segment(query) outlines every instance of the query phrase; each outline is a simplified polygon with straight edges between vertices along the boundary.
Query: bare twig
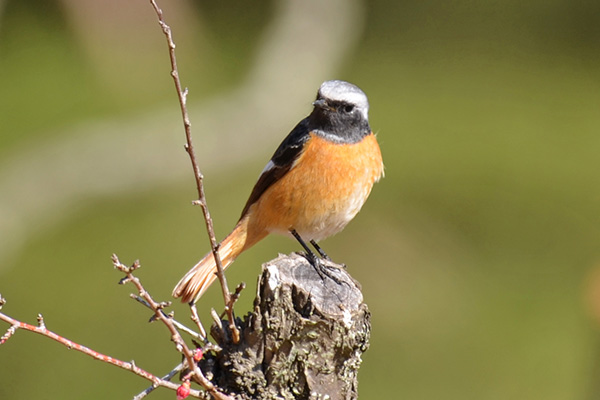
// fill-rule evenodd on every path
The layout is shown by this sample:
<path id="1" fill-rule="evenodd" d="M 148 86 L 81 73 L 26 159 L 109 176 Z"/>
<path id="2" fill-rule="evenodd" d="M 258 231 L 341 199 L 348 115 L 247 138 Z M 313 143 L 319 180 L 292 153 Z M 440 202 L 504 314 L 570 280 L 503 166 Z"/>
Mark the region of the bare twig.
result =
<path id="1" fill-rule="evenodd" d="M 187 366 L 192 372 L 192 378 L 198 383 L 215 398 L 221 400 L 232 400 L 232 398 L 219 391 L 203 374 L 194 360 L 194 356 L 193 352 L 187 345 L 170 317 L 165 314 L 162 310 L 170 304 L 170 302 L 156 302 L 146 290 L 143 286 L 138 278 L 132 273 L 140 267 L 139 261 L 136 261 L 129 267 L 121 263 L 116 255 L 113 254 L 112 259 L 114 267 L 123 273 L 127 276 L 119 282 L 123 284 L 130 282 L 137 288 L 139 294 L 149 305 L 154 312 L 156 319 L 161 321 L 167 328 L 171 335 L 171 339 L 175 344 L 177 350 L 183 354 Z"/>
<path id="2" fill-rule="evenodd" d="M 181 372 L 184 368 L 184 363 L 180 363 L 166 375 L 160 378 L 161 380 L 170 381 L 177 373 Z M 140 400 L 147 396 L 149 394 L 158 387 L 158 386 L 153 383 L 153 384 L 140 393 L 138 395 L 134 396 L 133 400 Z"/>
<path id="3" fill-rule="evenodd" d="M 137 375 L 151 382 L 153 387 L 165 387 L 176 391 L 179 385 L 171 382 L 167 379 L 158 377 L 147 371 L 137 366 L 134 361 L 128 362 L 123 361 L 101 353 L 63 337 L 58 334 L 47 329 L 41 314 L 37 315 L 38 325 L 36 326 L 20 321 L 0 312 L 0 320 L 1 320 L 11 325 L 7 332 L 0 340 L 0 344 L 4 344 L 18 329 L 21 329 L 42 335 L 62 344 L 69 349 L 73 349 L 89 356 L 93 358 L 132 372 Z M 202 392 L 194 389 L 189 395 L 199 398 L 202 396 Z M 0 306 L 4 304 L 5 300 L 0 295 Z M 230 397 L 220 397 L 226 399 Z"/>
<path id="4" fill-rule="evenodd" d="M 203 326 L 200 330 L 202 331 L 200 333 L 196 332 L 173 318 L 171 315 L 165 315 L 170 318 L 175 326 L 180 330 L 199 340 L 206 342 L 207 340 L 206 333 L 203 329 Z M 132 294 L 130 296 L 141 304 L 145 306 L 150 309 L 152 309 L 151 305 L 145 300 L 138 295 Z M 155 315 L 153 318 L 156 319 Z"/>
<path id="5" fill-rule="evenodd" d="M 204 326 L 203 326 L 199 317 L 195 303 L 191 302 L 190 305 L 191 317 L 192 321 L 196 324 L 201 333 L 204 337 L 203 339 L 205 343 L 208 343 L 208 340 Z"/>
<path id="6" fill-rule="evenodd" d="M 162 11 L 155 0 L 149 0 L 157 15 L 159 23 L 166 37 L 168 45 L 171 68 L 171 75 L 174 81 L 181 109 L 186 139 L 186 143 L 185 148 L 190 158 L 195 178 L 199 198 L 192 203 L 200 206 L 202 210 L 211 246 L 212 253 L 216 263 L 217 269 L 217 275 L 221 285 L 226 311 L 232 332 L 235 332 L 234 338 L 239 338 L 239 331 L 235 325 L 233 313 L 233 305 L 228 287 L 221 260 L 218 252 L 219 246 L 215 237 L 212 219 L 209 212 L 203 186 L 203 176 L 198 165 L 193 144 L 191 132 L 191 124 L 187 109 L 187 89 L 183 90 L 179 77 L 176 59 L 175 47 L 170 26 L 165 22 Z"/>
<path id="7" fill-rule="evenodd" d="M 246 283 L 242 282 L 236 287 L 236 291 L 232 294 L 231 295 L 230 299 L 231 305 L 231 309 L 233 309 L 233 307 L 239 298 L 241 294 L 241 293 L 246 287 Z M 223 317 L 226 312 L 225 311 L 221 314 L 221 318 Z M 238 341 L 234 342 L 237 343 L 237 342 Z"/>

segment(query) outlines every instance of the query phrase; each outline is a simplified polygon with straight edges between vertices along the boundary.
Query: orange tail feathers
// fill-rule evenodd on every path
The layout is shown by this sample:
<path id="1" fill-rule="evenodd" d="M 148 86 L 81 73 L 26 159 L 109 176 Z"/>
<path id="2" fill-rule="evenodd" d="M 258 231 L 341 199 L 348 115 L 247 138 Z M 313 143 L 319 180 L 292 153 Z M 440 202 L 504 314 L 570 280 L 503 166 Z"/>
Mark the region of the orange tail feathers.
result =
<path id="1" fill-rule="evenodd" d="M 173 290 L 172 295 L 176 298 L 181 297 L 181 302 L 188 303 L 192 301 L 197 301 L 213 282 L 217 277 L 217 266 L 211 251 L 205 257 L 186 273 Z M 259 235 L 248 235 L 248 216 L 244 216 L 238 223 L 234 229 L 220 244 L 218 252 L 224 269 L 230 266 L 237 257 L 244 251 L 266 236 L 266 233 Z"/>

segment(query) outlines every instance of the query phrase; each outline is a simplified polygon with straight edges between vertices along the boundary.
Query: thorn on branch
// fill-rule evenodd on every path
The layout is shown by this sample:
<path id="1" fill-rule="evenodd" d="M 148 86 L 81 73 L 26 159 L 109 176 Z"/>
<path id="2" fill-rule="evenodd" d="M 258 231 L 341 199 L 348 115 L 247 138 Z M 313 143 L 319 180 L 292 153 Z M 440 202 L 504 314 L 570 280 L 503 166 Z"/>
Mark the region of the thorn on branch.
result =
<path id="1" fill-rule="evenodd" d="M 185 105 L 187 102 L 188 89 L 187 87 L 183 90 L 182 95 L 182 100 Z"/>
<path id="2" fill-rule="evenodd" d="M 132 272 L 140 268 L 141 266 L 139 260 L 140 259 L 136 259 L 130 268 L 129 268 L 131 273 Z"/>
<path id="3" fill-rule="evenodd" d="M 123 285 L 129 282 L 130 282 L 130 278 L 127 276 L 126 276 L 121 279 L 120 279 L 118 283 L 119 285 Z"/>
<path id="4" fill-rule="evenodd" d="M 16 325 L 12 325 L 12 326 L 8 328 L 5 334 L 1 337 L 0 338 L 0 345 L 4 344 L 16 331 L 18 328 L 18 326 Z"/>
<path id="5" fill-rule="evenodd" d="M 45 330 L 46 328 L 42 314 L 38 314 L 37 316 L 37 320 L 39 328 Z"/>

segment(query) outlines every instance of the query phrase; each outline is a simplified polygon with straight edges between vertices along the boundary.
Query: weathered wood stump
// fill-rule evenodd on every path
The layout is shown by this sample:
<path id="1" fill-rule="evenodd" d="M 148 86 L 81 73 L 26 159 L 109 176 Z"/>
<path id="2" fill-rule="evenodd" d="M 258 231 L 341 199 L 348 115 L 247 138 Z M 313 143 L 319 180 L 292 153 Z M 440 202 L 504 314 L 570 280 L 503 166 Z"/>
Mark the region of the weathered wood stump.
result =
<path id="1" fill-rule="evenodd" d="M 361 361 L 361 354 L 369 347 L 370 327 L 370 315 L 357 282 L 348 274 L 344 267 L 327 261 L 322 261 L 327 267 L 326 274 L 320 273 L 302 256 L 294 254 L 288 256 L 281 256 L 263 265 L 253 311 L 237 322 L 242 337 L 238 344 L 231 343 L 225 320 L 222 328 L 214 325 L 210 332 L 223 350 L 215 357 L 209 357 L 201 362 L 201 367 L 214 383 L 227 393 L 239 399 L 345 399 L 356 399 L 358 395 L 357 375 Z"/>

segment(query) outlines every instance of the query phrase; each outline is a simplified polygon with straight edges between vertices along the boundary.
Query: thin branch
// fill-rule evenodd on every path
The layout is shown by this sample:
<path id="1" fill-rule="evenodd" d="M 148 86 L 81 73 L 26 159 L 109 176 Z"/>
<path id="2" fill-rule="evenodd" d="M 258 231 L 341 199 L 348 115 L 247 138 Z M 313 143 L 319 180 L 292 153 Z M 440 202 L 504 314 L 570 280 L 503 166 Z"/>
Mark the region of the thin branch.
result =
<path id="1" fill-rule="evenodd" d="M 201 341 L 205 342 L 208 340 L 205 332 L 202 328 L 200 333 L 194 331 L 176 320 L 172 316 L 164 314 L 169 317 L 177 328 L 178 329 Z M 139 295 L 131 294 L 130 297 L 150 309 L 152 309 L 151 305 L 141 297 Z M 152 317 L 155 319 L 157 317 Z"/>
<path id="2" fill-rule="evenodd" d="M 171 339 L 175 344 L 178 351 L 182 353 L 189 369 L 193 372 L 192 377 L 199 384 L 216 399 L 223 400 L 233 400 L 232 398 L 219 391 L 203 374 L 194 360 L 194 355 L 192 350 L 188 347 L 171 318 L 162 311 L 165 307 L 169 306 L 171 302 L 156 302 L 146 290 L 143 286 L 138 278 L 132 273 L 140 267 L 139 261 L 135 261 L 132 266 L 127 266 L 121 263 L 116 255 L 113 254 L 112 259 L 114 267 L 125 274 L 127 276 L 118 283 L 122 284 L 130 282 L 136 287 L 140 296 L 149 304 L 155 315 L 156 319 L 161 321 L 167 328 L 171 335 Z"/>
<path id="3" fill-rule="evenodd" d="M 177 373 L 181 372 L 184 368 L 184 363 L 180 363 L 166 375 L 160 378 L 162 380 L 166 381 L 170 381 Z M 157 388 L 158 386 L 153 383 L 153 384 L 140 393 L 138 395 L 134 396 L 133 400 L 141 400 Z"/>
<path id="4" fill-rule="evenodd" d="M 204 341 L 207 345 L 209 342 L 207 336 L 206 331 L 200 320 L 195 303 L 190 303 L 191 318 L 192 320 L 196 325 L 204 337 Z"/>
<path id="5" fill-rule="evenodd" d="M 242 282 L 236 287 L 236 291 L 231 295 L 230 299 L 231 309 L 233 310 L 234 305 L 240 297 L 242 291 L 246 288 L 246 283 Z M 222 318 L 225 313 L 225 312 L 221 315 Z M 234 342 L 237 343 L 237 342 L 234 338 Z"/>
<path id="6" fill-rule="evenodd" d="M 104 354 L 77 343 L 47 329 L 40 313 L 37 318 L 38 322 L 37 326 L 29 324 L 13 318 L 1 312 L 0 313 L 0 320 L 1 320 L 11 325 L 6 334 L 0 339 L 0 344 L 3 344 L 19 329 L 39 334 L 60 343 L 69 349 L 73 349 L 89 356 L 93 358 L 132 372 L 137 375 L 151 382 L 153 387 L 165 387 L 176 391 L 179 385 L 171 382 L 166 379 L 158 377 L 147 371 L 137 366 L 134 361 L 126 362 Z M 203 392 L 196 390 L 192 390 L 189 394 L 194 397 L 201 398 Z M 0 295 L 0 310 L 6 301 Z M 229 397 L 221 397 L 225 399 L 229 399 Z"/>
<path id="7" fill-rule="evenodd" d="M 203 186 L 203 176 L 198 165 L 192 139 L 191 126 L 186 104 L 188 91 L 182 89 L 177 66 L 175 50 L 176 46 L 173 40 L 171 29 L 169 25 L 165 22 L 162 11 L 155 0 L 149 0 L 157 15 L 159 23 L 166 37 L 168 45 L 171 68 L 171 75 L 174 81 L 180 105 L 183 120 L 186 139 L 186 143 L 185 148 L 190 158 L 195 178 L 199 199 L 193 202 L 201 207 L 210 241 L 212 253 L 216 263 L 217 269 L 217 275 L 221 285 L 225 306 L 229 321 L 234 337 L 239 339 L 239 332 L 234 322 L 233 309 L 233 305 L 227 283 L 222 263 L 218 252 L 219 246 L 215 237 L 212 219 L 209 212 Z"/>

